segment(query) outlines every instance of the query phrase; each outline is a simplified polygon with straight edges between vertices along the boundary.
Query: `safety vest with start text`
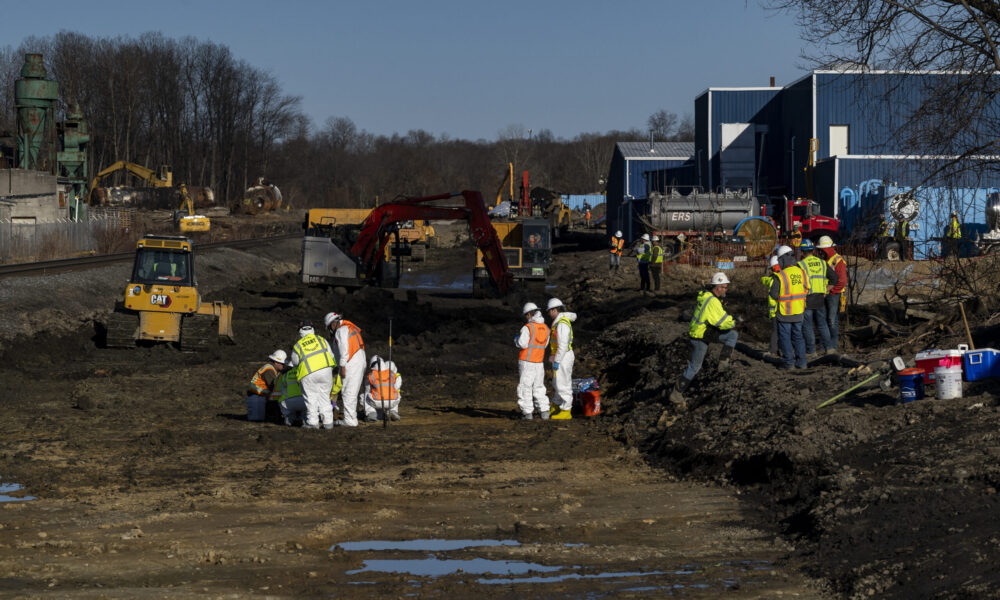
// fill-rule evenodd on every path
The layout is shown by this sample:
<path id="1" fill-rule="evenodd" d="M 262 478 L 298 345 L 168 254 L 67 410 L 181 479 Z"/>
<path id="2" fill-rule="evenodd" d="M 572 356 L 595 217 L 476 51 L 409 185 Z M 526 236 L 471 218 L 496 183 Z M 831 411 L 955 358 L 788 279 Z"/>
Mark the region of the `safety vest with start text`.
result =
<path id="1" fill-rule="evenodd" d="M 624 242 L 624 238 L 619 238 L 613 237 L 611 240 L 611 248 L 610 253 L 616 255 L 621 256 L 623 252 Z"/>
<path id="2" fill-rule="evenodd" d="M 703 290 L 699 292 L 694 315 L 690 324 L 689 332 L 690 338 L 703 339 L 708 324 L 721 330 L 727 330 L 734 327 L 735 321 L 732 316 L 727 314 L 719 298 L 709 291 Z"/>
<path id="3" fill-rule="evenodd" d="M 253 376 L 250 382 L 250 389 L 258 395 L 267 395 L 270 387 L 264 378 L 264 374 L 268 372 L 272 372 L 276 378 L 278 373 L 272 364 L 268 363 L 258 369 Z"/>
<path id="4" fill-rule="evenodd" d="M 364 344 L 360 332 L 360 328 L 351 322 L 343 319 L 340 326 L 348 328 L 348 360 L 353 359 L 355 353 L 360 350 L 364 350 Z"/>
<path id="5" fill-rule="evenodd" d="M 778 303 L 778 314 L 786 316 L 792 316 L 803 314 L 805 309 L 805 302 L 808 292 L 808 285 L 801 267 L 793 265 L 779 271 L 776 275 L 780 283 Z"/>
<path id="6" fill-rule="evenodd" d="M 398 399 L 398 393 L 395 387 L 395 375 L 388 366 L 382 369 L 374 369 L 370 372 L 368 380 L 371 387 L 372 397 L 376 400 L 390 402 Z"/>
<path id="7" fill-rule="evenodd" d="M 526 325 L 529 330 L 529 340 L 528 347 L 520 350 L 519 355 L 519 360 L 535 363 L 542 363 L 544 359 L 545 348 L 548 342 L 549 336 L 549 328 L 543 323 L 528 322 Z"/>
<path id="8" fill-rule="evenodd" d="M 817 256 L 808 256 L 798 263 L 803 272 L 807 274 L 808 278 L 808 294 L 827 294 L 828 284 L 826 275 L 827 267 L 827 263 Z"/>
<path id="9" fill-rule="evenodd" d="M 565 323 L 569 329 L 569 334 L 568 338 L 567 351 L 573 350 L 573 342 L 574 336 L 571 321 L 566 317 L 564 313 L 560 313 L 553 323 L 551 329 L 550 351 L 554 356 L 558 349 L 558 325 L 561 323 Z"/>
<path id="10" fill-rule="evenodd" d="M 336 366 L 336 360 L 327 341 L 313 333 L 307 335 L 296 342 L 293 348 L 299 359 L 296 374 L 298 381 L 319 370 Z"/>

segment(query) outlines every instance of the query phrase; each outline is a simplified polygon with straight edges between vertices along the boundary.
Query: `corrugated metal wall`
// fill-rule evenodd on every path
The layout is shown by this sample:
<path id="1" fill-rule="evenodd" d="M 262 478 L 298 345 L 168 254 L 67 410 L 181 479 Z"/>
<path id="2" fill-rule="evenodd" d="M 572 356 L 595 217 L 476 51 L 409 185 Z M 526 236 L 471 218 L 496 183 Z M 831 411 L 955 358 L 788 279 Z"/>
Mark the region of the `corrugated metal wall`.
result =
<path id="1" fill-rule="evenodd" d="M 807 195 L 803 170 L 808 163 L 809 140 L 812 135 L 812 76 L 807 76 L 782 90 L 782 113 L 780 121 L 782 158 L 781 162 L 782 186 L 776 186 L 773 193 L 798 197 Z"/>
<path id="2" fill-rule="evenodd" d="M 616 230 L 621 230 L 628 244 L 644 233 L 637 217 L 646 213 L 647 173 L 684 164 L 685 160 L 655 159 L 626 159 L 618 148 L 615 149 L 608 176 L 606 192 L 607 206 L 606 230 L 612 235 Z"/>
<path id="3" fill-rule="evenodd" d="M 708 190 L 709 182 L 709 159 L 708 144 L 709 136 L 708 93 L 707 91 L 695 98 L 695 152 L 694 156 L 697 179 L 696 183 L 702 187 L 701 191 Z"/>
<path id="4" fill-rule="evenodd" d="M 753 123 L 757 125 L 764 125 L 777 122 L 780 115 L 780 103 L 774 102 L 780 91 L 780 87 L 770 89 L 722 90 L 710 90 L 711 117 L 709 126 L 711 141 L 708 153 L 711 157 L 711 185 L 716 188 L 720 183 L 720 172 L 721 124 L 726 123 Z M 757 134 L 757 150 L 759 153 L 760 135 Z"/>

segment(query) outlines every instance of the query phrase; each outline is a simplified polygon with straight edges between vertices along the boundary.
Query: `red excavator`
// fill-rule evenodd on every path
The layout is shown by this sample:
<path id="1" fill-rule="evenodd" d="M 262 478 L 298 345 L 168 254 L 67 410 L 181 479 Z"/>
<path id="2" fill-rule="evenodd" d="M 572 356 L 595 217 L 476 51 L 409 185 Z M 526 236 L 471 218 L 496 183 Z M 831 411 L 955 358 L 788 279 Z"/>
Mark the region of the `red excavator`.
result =
<path id="1" fill-rule="evenodd" d="M 399 278 L 399 265 L 383 260 L 386 246 L 393 234 L 398 235 L 398 223 L 416 220 L 448 220 L 463 219 L 468 221 L 471 236 L 483 255 L 483 262 L 498 293 L 505 294 L 511 289 L 513 277 L 508 267 L 500 241 L 490 220 L 480 192 L 467 190 L 460 193 L 449 193 L 426 197 L 405 198 L 376 207 L 359 226 L 307 223 L 303 247 L 302 282 L 357 287 L 368 283 L 396 288 Z M 461 195 L 466 203 L 464 207 L 425 206 L 425 203 L 453 198 Z"/>

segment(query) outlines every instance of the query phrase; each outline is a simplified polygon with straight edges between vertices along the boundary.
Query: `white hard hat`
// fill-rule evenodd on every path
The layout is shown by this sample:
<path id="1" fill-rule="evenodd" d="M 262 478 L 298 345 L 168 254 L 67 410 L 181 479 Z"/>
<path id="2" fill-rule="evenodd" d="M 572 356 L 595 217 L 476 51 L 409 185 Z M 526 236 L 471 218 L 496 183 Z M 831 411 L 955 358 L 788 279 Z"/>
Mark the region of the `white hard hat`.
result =
<path id="1" fill-rule="evenodd" d="M 621 230 L 616 231 L 616 232 L 614 237 L 621 238 L 623 235 Z"/>
<path id="2" fill-rule="evenodd" d="M 713 286 L 729 284 L 730 281 L 725 274 L 721 272 L 717 272 L 712 276 L 711 283 Z"/>
<path id="3" fill-rule="evenodd" d="M 777 247 L 775 254 L 779 258 L 785 255 L 793 252 L 792 248 L 786 245 L 782 245 Z"/>
<path id="4" fill-rule="evenodd" d="M 325 315 L 324 320 L 325 327 L 329 327 L 332 322 L 338 321 L 342 319 L 341 315 L 335 312 L 330 312 Z"/>
<path id="5" fill-rule="evenodd" d="M 641 237 L 641 239 L 645 241 L 649 241 L 650 239 L 650 238 L 649 234 L 643 234 Z"/>
<path id="6" fill-rule="evenodd" d="M 793 228 L 801 228 L 801 222 L 797 222 L 799 221 L 795 222 L 794 221 Z"/>
<path id="7" fill-rule="evenodd" d="M 287 355 L 285 351 L 281 349 L 279 349 L 274 352 L 268 357 L 271 361 L 283 363 L 288 359 Z"/>
<path id="8" fill-rule="evenodd" d="M 307 325 L 299 328 L 298 333 L 300 338 L 314 333 L 314 330 L 312 326 Z"/>
<path id="9" fill-rule="evenodd" d="M 686 239 L 686 237 L 684 233 L 680 233 L 677 235 L 677 239 L 682 240 L 682 241 Z"/>
<path id="10" fill-rule="evenodd" d="M 652 241 L 659 241 L 660 239 L 658 235 L 654 235 L 653 237 L 652 235 Z"/>
<path id="11" fill-rule="evenodd" d="M 834 247 L 833 239 L 829 236 L 824 235 L 820 237 L 819 241 L 816 245 L 816 248 L 830 248 Z"/>
<path id="12" fill-rule="evenodd" d="M 550 310 L 554 308 L 563 308 L 563 302 L 557 298 L 551 298 L 547 304 L 547 310 Z"/>
<path id="13" fill-rule="evenodd" d="M 778 257 L 773 255 L 772 254 L 769 261 L 769 265 L 772 267 L 778 266 Z"/>
<path id="14" fill-rule="evenodd" d="M 379 356 L 375 355 L 370 359 L 369 364 L 370 367 L 374 367 L 379 360 L 381 360 Z"/>
<path id="15" fill-rule="evenodd" d="M 523 307 L 522 314 L 532 313 L 533 312 L 539 310 L 537 305 L 532 302 L 527 302 Z"/>

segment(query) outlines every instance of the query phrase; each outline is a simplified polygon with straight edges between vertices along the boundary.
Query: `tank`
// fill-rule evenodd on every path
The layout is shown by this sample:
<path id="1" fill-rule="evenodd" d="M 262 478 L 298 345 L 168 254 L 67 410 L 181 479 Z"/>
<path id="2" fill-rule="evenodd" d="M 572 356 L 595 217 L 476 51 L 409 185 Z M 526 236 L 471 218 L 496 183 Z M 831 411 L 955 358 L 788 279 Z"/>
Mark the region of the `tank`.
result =
<path id="1" fill-rule="evenodd" d="M 263 178 L 259 178 L 256 184 L 245 191 L 241 209 L 248 214 L 254 215 L 271 211 L 278 210 L 282 204 L 282 198 L 281 193 L 277 186 L 270 183 Z"/>
<path id="2" fill-rule="evenodd" d="M 760 203 L 755 197 L 745 194 L 731 192 L 723 194 L 709 193 L 692 193 L 686 196 L 678 194 L 662 194 L 654 192 L 649 195 L 649 211 L 646 226 L 655 231 L 696 231 L 713 232 L 732 231 L 744 218 L 760 216 Z"/>
<path id="3" fill-rule="evenodd" d="M 994 231 L 1000 230 L 1000 193 L 995 192 L 988 194 L 985 212 L 987 226 L 989 231 L 993 232 Z"/>

